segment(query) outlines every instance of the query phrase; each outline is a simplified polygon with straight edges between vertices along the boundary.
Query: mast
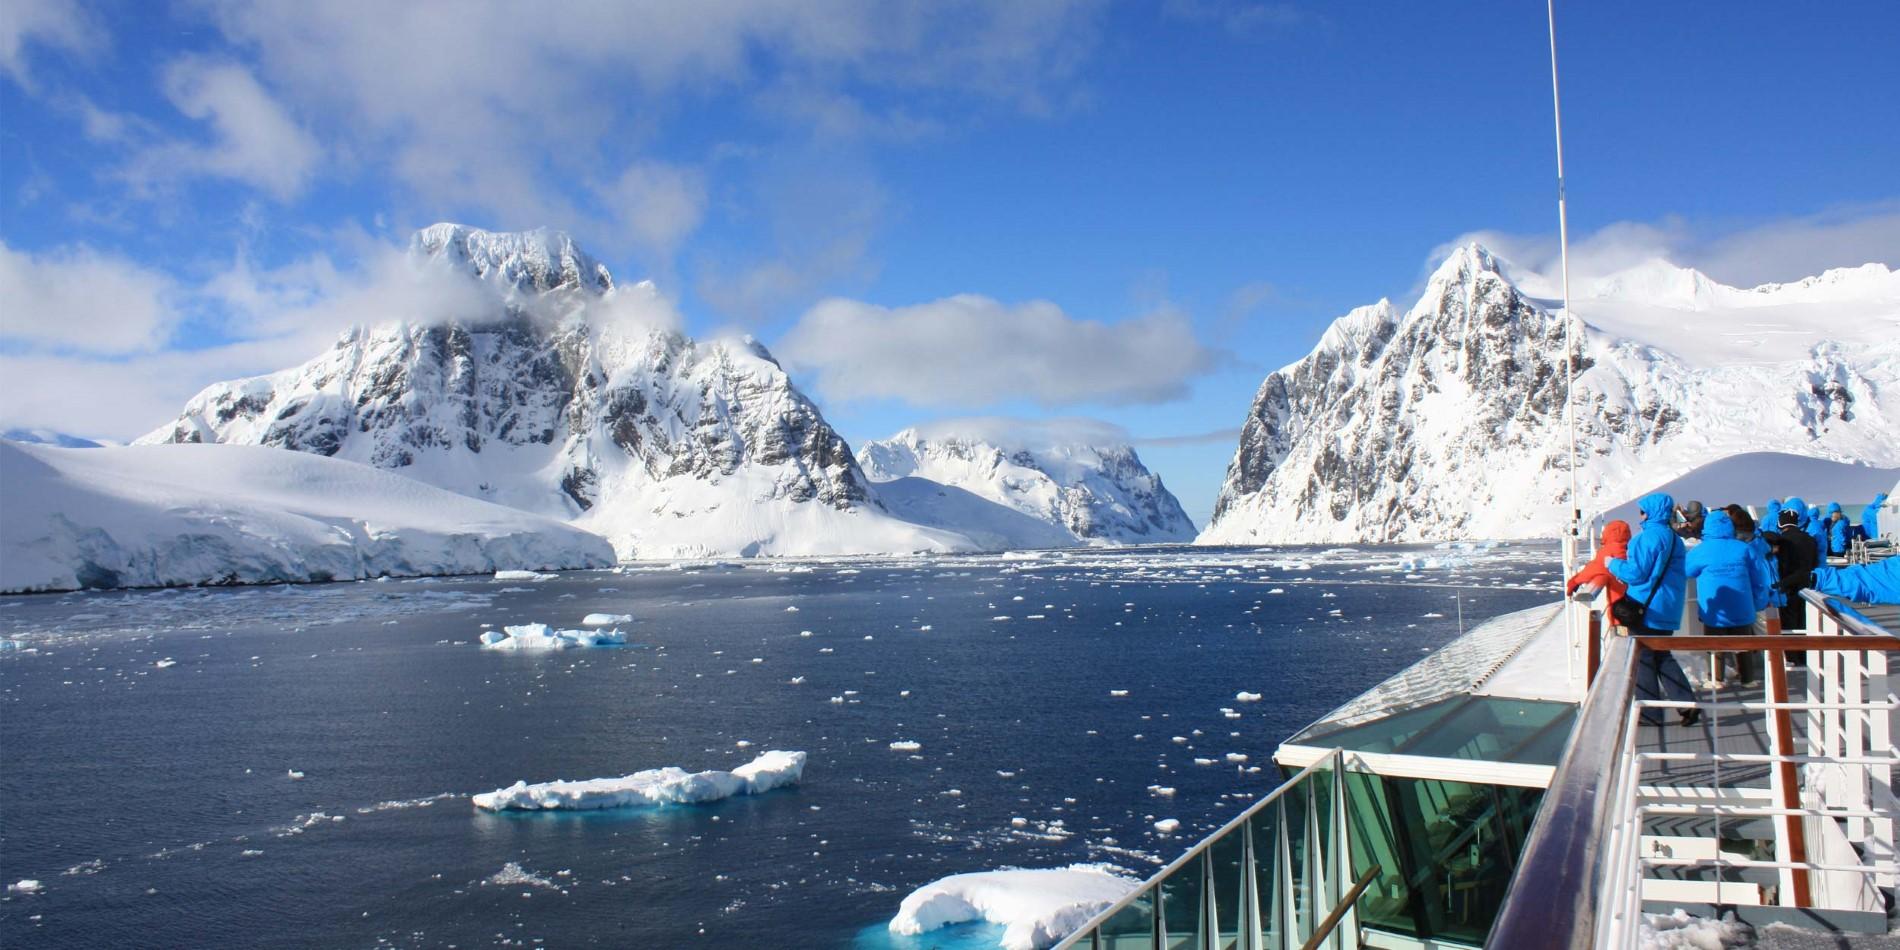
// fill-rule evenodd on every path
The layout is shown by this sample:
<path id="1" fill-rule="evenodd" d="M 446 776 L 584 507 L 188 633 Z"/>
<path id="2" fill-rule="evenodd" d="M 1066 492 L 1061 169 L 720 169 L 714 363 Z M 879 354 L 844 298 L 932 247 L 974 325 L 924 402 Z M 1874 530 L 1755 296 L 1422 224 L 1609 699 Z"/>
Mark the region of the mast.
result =
<path id="1" fill-rule="evenodd" d="M 1581 518 L 1578 495 L 1576 417 L 1573 393 L 1574 381 L 1574 363 L 1572 334 L 1573 316 L 1571 308 L 1568 260 L 1567 221 L 1561 116 L 1555 31 L 1554 0 L 1547 0 L 1547 9 L 1557 167 L 1557 189 L 1564 324 L 1565 411 L 1569 456 L 1569 518 L 1563 541 L 1566 574 L 1574 572 L 1573 560 L 1580 542 Z"/>

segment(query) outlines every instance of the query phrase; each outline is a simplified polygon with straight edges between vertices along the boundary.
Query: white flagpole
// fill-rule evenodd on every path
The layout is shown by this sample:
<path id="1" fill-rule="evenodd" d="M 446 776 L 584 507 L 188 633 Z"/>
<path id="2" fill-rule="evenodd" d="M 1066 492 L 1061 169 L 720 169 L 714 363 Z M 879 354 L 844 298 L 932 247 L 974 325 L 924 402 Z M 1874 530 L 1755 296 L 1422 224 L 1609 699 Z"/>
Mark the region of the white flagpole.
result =
<path id="1" fill-rule="evenodd" d="M 1565 574 L 1574 572 L 1574 560 L 1581 541 L 1581 513 L 1578 496 L 1576 419 L 1573 392 L 1574 360 L 1572 334 L 1573 316 L 1571 308 L 1568 261 L 1567 214 L 1555 29 L 1554 0 L 1547 0 L 1554 119 L 1558 175 L 1557 181 L 1564 329 L 1565 411 L 1569 447 L 1569 517 L 1564 542 Z"/>

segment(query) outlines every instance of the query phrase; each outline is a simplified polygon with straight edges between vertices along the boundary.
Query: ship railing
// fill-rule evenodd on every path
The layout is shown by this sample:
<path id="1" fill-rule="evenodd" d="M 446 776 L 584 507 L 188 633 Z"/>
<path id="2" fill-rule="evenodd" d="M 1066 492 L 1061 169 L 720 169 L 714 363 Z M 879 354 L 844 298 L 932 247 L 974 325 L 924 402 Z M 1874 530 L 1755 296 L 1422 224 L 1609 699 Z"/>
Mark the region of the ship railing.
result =
<path id="1" fill-rule="evenodd" d="M 1605 635 L 1576 727 L 1539 810 L 1487 946 L 1625 947 L 1638 945 L 1646 890 L 1654 902 L 1724 906 L 1766 902 L 1763 888 L 1736 880 L 1745 872 L 1774 871 L 1773 903 L 1803 911 L 1883 912 L 1882 887 L 1891 887 L 1895 870 L 1893 823 L 1900 814 L 1893 793 L 1895 723 L 1900 711 L 1889 666 L 1900 641 L 1840 600 L 1805 590 L 1809 636 L 1633 637 Z M 1706 700 L 1677 702 L 1636 698 L 1636 673 L 1643 651 L 1765 654 L 1766 688 L 1761 701 L 1723 700 L 1711 686 Z M 1639 716 L 1698 708 L 1720 723 L 1725 712 L 1761 713 L 1769 746 L 1764 753 L 1726 751 L 1715 741 L 1704 751 L 1658 751 L 1639 748 Z M 1760 860 L 1722 850 L 1723 826 L 1765 821 L 1773 830 L 1774 860 Z M 1714 835 L 1699 845 L 1648 834 L 1653 822 L 1680 823 L 1699 818 L 1713 824 Z M 1644 785 L 1645 771 L 1700 763 L 1708 767 L 1690 784 Z M 1808 664 L 1802 697 L 1790 699 L 1786 656 L 1805 651 Z M 1769 788 L 1744 785 L 1737 774 L 1767 766 Z M 1701 880 L 1673 884 L 1648 875 L 1661 870 Z"/>
<path id="2" fill-rule="evenodd" d="M 1380 872 L 1377 865 L 1354 878 L 1348 830 L 1344 752 L 1334 748 L 1195 845 L 1056 945 L 1079 950 L 1304 950 L 1357 948 L 1360 944 L 1354 905 Z"/>

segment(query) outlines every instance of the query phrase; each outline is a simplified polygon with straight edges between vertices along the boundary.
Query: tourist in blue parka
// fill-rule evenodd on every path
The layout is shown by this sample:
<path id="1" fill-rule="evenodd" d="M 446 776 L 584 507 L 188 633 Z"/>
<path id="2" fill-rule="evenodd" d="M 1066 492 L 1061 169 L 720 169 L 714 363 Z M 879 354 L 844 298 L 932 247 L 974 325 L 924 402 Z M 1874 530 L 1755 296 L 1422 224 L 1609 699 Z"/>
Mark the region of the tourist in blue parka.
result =
<path id="1" fill-rule="evenodd" d="M 1611 558 L 1604 563 L 1609 572 L 1627 585 L 1624 599 L 1647 605 L 1643 623 L 1628 630 L 1631 636 L 1668 636 L 1680 628 L 1686 590 L 1686 547 L 1670 525 L 1675 500 L 1666 493 L 1651 493 L 1637 503 L 1644 519 L 1636 536 L 1630 541 L 1626 558 Z M 1665 698 L 1671 701 L 1689 701 L 1693 698 L 1685 673 L 1671 652 L 1642 650 L 1636 684 L 1640 700 Z M 1683 725 L 1693 724 L 1701 718 L 1698 709 L 1684 709 L 1678 716 Z M 1645 710 L 1642 721 L 1659 726 L 1663 720 L 1657 710 Z"/>
<path id="2" fill-rule="evenodd" d="M 1900 604 L 1900 557 L 1890 557 L 1872 564 L 1837 568 L 1821 567 L 1814 571 L 1813 589 L 1860 603 L 1877 604 Z"/>
<path id="3" fill-rule="evenodd" d="M 1832 556 L 1844 556 L 1848 550 L 1848 533 L 1849 523 L 1840 504 L 1836 502 L 1831 502 L 1824 517 L 1824 527 L 1827 539 L 1827 551 Z"/>
<path id="4" fill-rule="evenodd" d="M 1779 515 L 1783 505 L 1779 499 L 1771 499 L 1765 508 L 1760 524 L 1765 530 L 1775 530 L 1779 523 Z"/>
<path id="5" fill-rule="evenodd" d="M 1821 508 L 1817 506 L 1808 506 L 1803 527 L 1814 541 L 1823 561 L 1828 556 L 1830 548 L 1826 525 Z"/>
<path id="6" fill-rule="evenodd" d="M 1700 544 L 1686 553 L 1686 576 L 1698 579 L 1698 615 L 1708 636 L 1751 636 L 1758 613 L 1769 605 L 1769 578 L 1763 560 L 1748 543 L 1737 538 L 1732 516 L 1724 509 L 1715 509 L 1706 516 Z M 1751 651 L 1737 654 L 1737 663 L 1744 685 L 1760 683 L 1761 656 Z"/>
<path id="7" fill-rule="evenodd" d="M 1872 503 L 1863 513 L 1863 525 L 1870 541 L 1880 539 L 1879 514 L 1889 496 L 1883 491 L 1875 496 Z"/>

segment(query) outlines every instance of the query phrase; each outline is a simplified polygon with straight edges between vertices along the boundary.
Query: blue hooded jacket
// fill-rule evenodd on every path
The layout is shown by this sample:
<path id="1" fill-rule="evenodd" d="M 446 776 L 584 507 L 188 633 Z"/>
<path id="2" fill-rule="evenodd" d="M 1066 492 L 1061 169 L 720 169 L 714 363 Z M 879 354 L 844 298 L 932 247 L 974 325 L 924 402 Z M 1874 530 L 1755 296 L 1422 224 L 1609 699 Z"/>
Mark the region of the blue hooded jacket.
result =
<path id="1" fill-rule="evenodd" d="M 1625 596 L 1639 603 L 1649 603 L 1645 625 L 1654 630 L 1674 631 L 1680 628 L 1686 590 L 1686 547 L 1673 530 L 1670 521 L 1675 503 L 1670 494 L 1652 493 L 1642 498 L 1637 505 L 1645 517 L 1639 531 L 1629 544 L 1626 558 L 1605 561 L 1608 571 L 1628 586 Z"/>
<path id="2" fill-rule="evenodd" d="M 1705 520 L 1701 543 L 1687 553 L 1686 577 L 1698 578 L 1698 615 L 1705 626 L 1730 627 L 1752 625 L 1758 613 L 1769 605 L 1769 580 L 1764 563 L 1750 544 L 1736 539 L 1732 520 L 1727 512 L 1718 509 L 1710 512 Z"/>
<path id="3" fill-rule="evenodd" d="M 1810 506 L 1807 511 L 1803 527 L 1815 542 L 1817 550 L 1824 559 L 1827 555 L 1830 549 L 1826 526 L 1823 520 L 1822 511 L 1819 506 Z"/>
<path id="4" fill-rule="evenodd" d="M 1764 509 L 1764 515 L 1760 522 L 1761 527 L 1770 530 L 1779 530 L 1779 515 L 1783 508 L 1782 502 L 1778 499 L 1771 499 Z"/>
<path id="5" fill-rule="evenodd" d="M 1848 522 L 1839 503 L 1831 502 L 1823 519 L 1823 528 L 1828 541 L 1826 550 L 1832 555 L 1846 555 L 1848 547 Z M 1844 514 L 1838 521 L 1832 517 L 1837 514 Z"/>
<path id="6" fill-rule="evenodd" d="M 1872 503 L 1863 513 L 1863 525 L 1870 540 L 1880 538 L 1880 532 L 1878 525 L 1879 513 L 1888 498 L 1888 494 L 1883 492 L 1876 495 Z"/>
<path id="7" fill-rule="evenodd" d="M 1822 567 L 1815 569 L 1813 589 L 1860 603 L 1885 604 L 1900 604 L 1900 557 L 1889 557 L 1873 564 L 1838 568 Z"/>
<path id="8" fill-rule="evenodd" d="M 1778 563 L 1759 529 L 1747 543 L 1751 550 L 1761 562 L 1765 569 L 1769 584 L 1767 607 L 1775 609 L 1786 605 L 1786 597 L 1778 587 L 1779 577 Z"/>

